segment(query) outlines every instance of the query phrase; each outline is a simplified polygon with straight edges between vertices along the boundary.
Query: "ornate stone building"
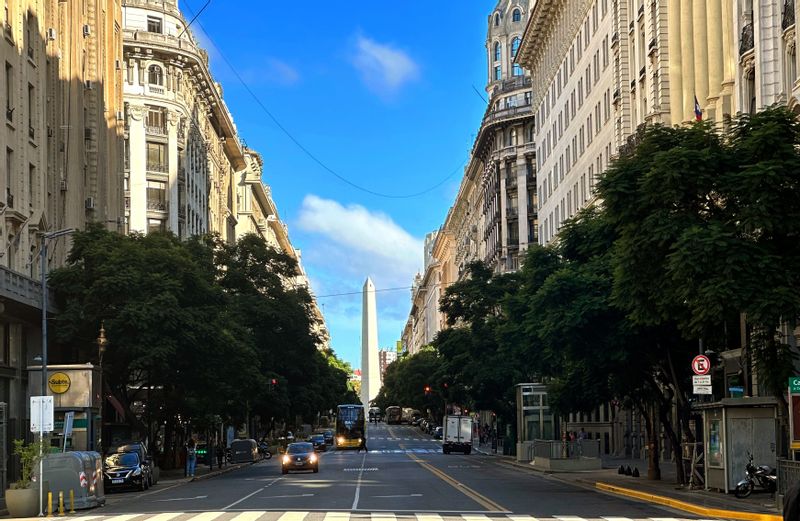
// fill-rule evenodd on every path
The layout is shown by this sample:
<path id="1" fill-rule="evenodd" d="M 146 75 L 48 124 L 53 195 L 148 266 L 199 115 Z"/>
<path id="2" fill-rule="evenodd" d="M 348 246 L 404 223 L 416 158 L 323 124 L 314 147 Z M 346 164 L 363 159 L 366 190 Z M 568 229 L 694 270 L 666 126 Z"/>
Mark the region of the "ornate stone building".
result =
<path id="1" fill-rule="evenodd" d="M 142 232 L 170 230 L 182 238 L 211 231 L 230 241 L 236 240 L 236 173 L 247 166 L 243 150 L 232 117 L 223 100 L 221 86 L 215 82 L 209 70 L 207 53 L 198 46 L 175 1 L 126 0 L 123 10 L 124 60 L 122 64 L 125 96 L 125 186 L 127 230 Z"/>

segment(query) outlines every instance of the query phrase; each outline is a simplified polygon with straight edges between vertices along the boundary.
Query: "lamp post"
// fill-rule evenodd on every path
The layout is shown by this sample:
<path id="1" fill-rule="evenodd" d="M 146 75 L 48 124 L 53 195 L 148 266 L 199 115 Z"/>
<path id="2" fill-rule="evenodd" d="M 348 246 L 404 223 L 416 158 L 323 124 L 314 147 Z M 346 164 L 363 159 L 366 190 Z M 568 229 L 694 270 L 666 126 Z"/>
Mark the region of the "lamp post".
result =
<path id="1" fill-rule="evenodd" d="M 104 375 L 103 370 L 103 358 L 108 342 L 106 336 L 103 322 L 101 320 L 101 326 L 96 341 L 98 349 L 98 359 L 100 371 L 100 399 L 99 408 L 101 420 L 100 433 L 101 446 L 103 437 L 102 434 L 102 429 L 104 401 L 103 379 Z M 95 445 L 94 449 L 101 453 L 103 451 L 97 450 L 103 447 Z"/>
<path id="2" fill-rule="evenodd" d="M 41 276 L 42 304 L 42 347 L 41 386 L 41 397 L 47 396 L 47 377 L 48 347 L 47 324 L 48 292 L 47 287 L 47 246 L 49 240 L 73 233 L 74 229 L 70 228 L 42 234 L 42 242 L 40 252 Z M 44 516 L 43 507 L 44 478 L 43 473 L 43 445 L 44 433 L 43 428 L 44 422 L 42 417 L 40 423 L 42 427 L 40 430 L 40 467 L 39 471 L 40 493 L 39 492 L 40 500 L 40 516 Z"/>

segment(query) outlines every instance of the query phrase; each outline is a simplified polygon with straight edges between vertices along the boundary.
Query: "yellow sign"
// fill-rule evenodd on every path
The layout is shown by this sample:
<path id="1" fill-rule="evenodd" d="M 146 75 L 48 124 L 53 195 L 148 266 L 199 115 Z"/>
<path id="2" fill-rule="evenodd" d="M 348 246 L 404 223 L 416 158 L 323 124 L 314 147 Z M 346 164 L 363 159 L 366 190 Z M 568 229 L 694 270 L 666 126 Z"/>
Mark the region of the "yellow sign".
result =
<path id="1" fill-rule="evenodd" d="M 69 377 L 66 373 L 60 372 L 56 372 L 51 374 L 48 380 L 48 386 L 51 391 L 56 394 L 62 394 L 68 391 L 71 385 L 71 381 Z"/>

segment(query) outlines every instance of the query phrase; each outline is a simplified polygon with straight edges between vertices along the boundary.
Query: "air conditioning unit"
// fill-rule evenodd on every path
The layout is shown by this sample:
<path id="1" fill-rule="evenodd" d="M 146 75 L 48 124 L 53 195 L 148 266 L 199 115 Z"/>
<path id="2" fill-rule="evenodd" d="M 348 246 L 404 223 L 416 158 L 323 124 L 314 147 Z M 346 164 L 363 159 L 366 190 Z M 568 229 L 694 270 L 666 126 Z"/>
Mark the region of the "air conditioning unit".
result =
<path id="1" fill-rule="evenodd" d="M 85 37 L 89 37 L 91 34 L 91 29 L 89 25 L 87 24 L 86 23 L 83 27 L 83 36 Z"/>
<path id="2" fill-rule="evenodd" d="M 47 39 L 51 41 L 56 40 L 57 34 L 55 29 L 53 28 L 48 28 L 47 33 Z"/>
<path id="3" fill-rule="evenodd" d="M 63 191 L 67 191 L 67 183 L 66 179 L 62 179 L 61 181 L 60 179 L 60 191 L 65 192 Z"/>
<path id="4" fill-rule="evenodd" d="M 85 209 L 89 210 L 93 210 L 95 207 L 95 198 L 93 197 L 87 197 L 85 201 Z"/>
<path id="5" fill-rule="evenodd" d="M 85 89 L 88 90 L 93 90 L 94 88 L 94 82 L 91 80 L 86 80 L 85 83 Z"/>

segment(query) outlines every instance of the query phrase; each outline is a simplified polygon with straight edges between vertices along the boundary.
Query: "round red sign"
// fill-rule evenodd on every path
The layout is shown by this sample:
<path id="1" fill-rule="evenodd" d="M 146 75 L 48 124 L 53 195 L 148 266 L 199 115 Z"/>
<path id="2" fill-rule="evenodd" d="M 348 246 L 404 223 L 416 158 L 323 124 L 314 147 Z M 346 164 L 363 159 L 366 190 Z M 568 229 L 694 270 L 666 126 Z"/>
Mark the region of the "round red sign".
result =
<path id="1" fill-rule="evenodd" d="M 711 364 L 709 359 L 704 355 L 699 355 L 693 358 L 692 364 L 692 368 L 695 374 L 699 375 L 703 375 L 708 374 L 711 368 Z"/>

